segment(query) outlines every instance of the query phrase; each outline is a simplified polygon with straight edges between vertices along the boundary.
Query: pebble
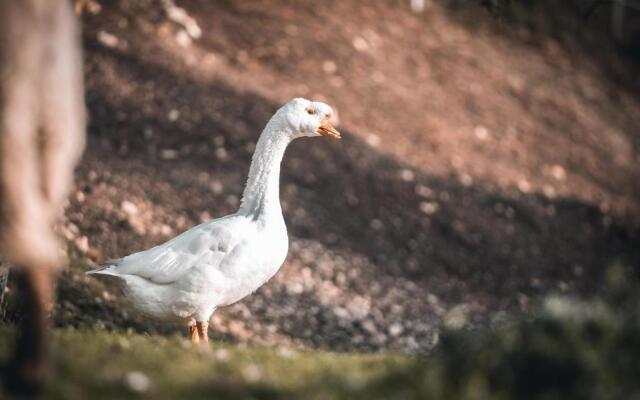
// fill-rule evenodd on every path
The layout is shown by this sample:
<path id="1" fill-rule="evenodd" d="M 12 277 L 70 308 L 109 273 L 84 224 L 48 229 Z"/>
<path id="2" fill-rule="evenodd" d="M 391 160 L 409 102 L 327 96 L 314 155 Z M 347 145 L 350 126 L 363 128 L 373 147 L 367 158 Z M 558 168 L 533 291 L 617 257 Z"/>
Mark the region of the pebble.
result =
<path id="1" fill-rule="evenodd" d="M 243 368 L 242 373 L 242 374 L 246 381 L 255 382 L 261 379 L 263 374 L 261 369 L 259 365 L 255 364 L 251 363 L 253 364 L 249 364 Z"/>
<path id="2" fill-rule="evenodd" d="M 119 42 L 119 39 L 114 35 L 105 31 L 99 31 L 97 35 L 97 39 L 100 43 L 106 47 L 110 48 L 114 48 L 118 46 Z"/>
<path id="3" fill-rule="evenodd" d="M 150 386 L 150 381 L 146 374 L 140 371 L 132 371 L 127 373 L 124 378 L 126 386 L 134 392 L 139 393 L 143 393 L 147 392 Z"/>
<path id="4" fill-rule="evenodd" d="M 337 66 L 335 62 L 330 60 L 327 60 L 323 62 L 322 67 L 323 71 L 328 74 L 332 74 L 336 72 L 337 68 Z"/>
<path id="5" fill-rule="evenodd" d="M 558 165 L 553 165 L 551 168 L 550 172 L 551 174 L 556 180 L 563 181 L 566 179 L 566 172 L 564 168 L 562 166 Z"/>
<path id="6" fill-rule="evenodd" d="M 173 160 L 177 158 L 178 154 L 178 153 L 176 150 L 172 149 L 163 149 L 160 155 L 162 159 L 167 160 Z"/>
<path id="7" fill-rule="evenodd" d="M 219 361 L 225 361 L 229 359 L 230 357 L 228 350 L 227 350 L 223 348 L 220 348 L 216 350 L 214 354 L 216 360 Z"/>
<path id="8" fill-rule="evenodd" d="M 172 122 L 174 122 L 179 119 L 180 115 L 180 112 L 176 109 L 171 109 L 167 115 L 168 120 Z"/>
<path id="9" fill-rule="evenodd" d="M 415 179 L 415 175 L 414 172 L 408 169 L 402 169 L 400 173 L 401 179 L 406 182 L 411 182 Z"/>
<path id="10" fill-rule="evenodd" d="M 420 184 L 417 184 L 415 188 L 415 192 L 420 196 L 426 198 L 430 198 L 432 197 L 434 193 L 432 189 L 424 185 Z"/>
<path id="11" fill-rule="evenodd" d="M 523 193 L 529 193 L 531 190 L 531 184 L 525 179 L 521 179 L 517 182 L 517 186 L 519 190 Z"/>
<path id="12" fill-rule="evenodd" d="M 138 207 L 133 203 L 127 200 L 123 200 L 121 204 L 121 208 L 124 213 L 128 215 L 137 215 L 139 212 Z"/>
<path id="13" fill-rule="evenodd" d="M 369 49 L 369 45 L 365 39 L 359 36 L 353 39 L 352 44 L 354 48 L 358 51 L 363 52 L 368 50 Z"/>
<path id="14" fill-rule="evenodd" d="M 181 30 L 176 33 L 175 38 L 176 42 L 181 46 L 183 47 L 187 47 L 191 45 L 192 43 L 192 39 L 188 33 L 184 30 Z"/>
<path id="15" fill-rule="evenodd" d="M 380 137 L 378 135 L 374 134 L 370 134 L 366 136 L 366 143 L 372 147 L 377 147 L 380 145 L 381 141 Z"/>
<path id="16" fill-rule="evenodd" d="M 396 337 L 400 335 L 404 330 L 404 329 L 402 325 L 398 323 L 395 323 L 390 326 L 388 331 L 391 336 Z"/>
<path id="17" fill-rule="evenodd" d="M 486 127 L 479 125 L 474 128 L 473 132 L 475 137 L 479 140 L 483 141 L 488 139 L 489 137 L 489 133 Z"/>
<path id="18" fill-rule="evenodd" d="M 169 226 L 165 224 L 162 224 L 160 227 L 160 233 L 164 236 L 169 236 L 173 234 L 173 229 Z"/>
<path id="19" fill-rule="evenodd" d="M 420 207 L 419 207 L 422 212 L 428 215 L 431 215 L 438 211 L 439 207 L 438 203 L 432 202 L 424 201 L 420 203 Z"/>
<path id="20" fill-rule="evenodd" d="M 463 174 L 460 175 L 460 181 L 463 186 L 467 187 L 472 185 L 473 184 L 473 180 L 471 176 L 463 173 Z"/>
<path id="21" fill-rule="evenodd" d="M 89 250 L 89 244 L 88 237 L 86 236 L 81 236 L 77 238 L 76 238 L 75 242 L 74 242 L 77 249 L 82 253 L 87 253 Z"/>
<path id="22" fill-rule="evenodd" d="M 216 181 L 212 181 L 209 186 L 212 192 L 217 195 L 222 193 L 224 189 L 224 186 L 219 181 L 215 180 Z"/>

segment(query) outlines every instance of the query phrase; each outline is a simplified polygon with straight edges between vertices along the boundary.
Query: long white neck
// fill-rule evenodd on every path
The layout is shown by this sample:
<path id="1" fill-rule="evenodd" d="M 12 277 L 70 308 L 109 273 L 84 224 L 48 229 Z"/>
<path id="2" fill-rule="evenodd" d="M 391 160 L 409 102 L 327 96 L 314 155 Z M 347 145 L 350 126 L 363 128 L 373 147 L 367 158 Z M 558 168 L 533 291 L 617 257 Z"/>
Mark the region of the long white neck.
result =
<path id="1" fill-rule="evenodd" d="M 255 148 L 245 189 L 243 193 L 239 212 L 244 214 L 251 215 L 255 218 L 262 218 L 273 213 L 282 215 L 279 196 L 279 187 L 280 165 L 285 151 L 291 139 L 287 127 L 274 118 L 267 125 L 261 134 Z"/>

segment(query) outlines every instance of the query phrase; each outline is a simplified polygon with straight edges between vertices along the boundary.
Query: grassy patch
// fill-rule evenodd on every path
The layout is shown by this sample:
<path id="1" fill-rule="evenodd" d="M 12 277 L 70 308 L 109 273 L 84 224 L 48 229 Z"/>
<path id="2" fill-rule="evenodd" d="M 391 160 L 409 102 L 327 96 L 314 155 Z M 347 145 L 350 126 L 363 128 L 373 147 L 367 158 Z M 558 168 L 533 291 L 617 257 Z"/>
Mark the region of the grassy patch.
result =
<path id="1" fill-rule="evenodd" d="M 46 397 L 56 399 L 104 399 L 153 398 L 168 399 L 187 398 L 246 399 L 297 398 L 321 399 L 330 398 L 351 398 L 352 394 L 359 393 L 388 371 L 408 367 L 410 358 L 396 354 L 361 354 L 299 351 L 286 348 L 265 348 L 241 346 L 230 346 L 214 343 L 209 347 L 194 346 L 184 339 L 108 333 L 99 331 L 83 331 L 63 329 L 55 331 L 55 366 Z M 6 359 L 12 342 L 13 330 L 3 328 L 0 332 L 0 358 Z"/>
<path id="2" fill-rule="evenodd" d="M 443 332 L 440 342 L 432 354 L 416 357 L 392 353 L 341 353 L 322 351 L 302 351 L 284 347 L 270 348 L 212 343 L 208 346 L 194 346 L 181 337 L 149 336 L 91 330 L 60 329 L 55 331 L 55 360 L 52 379 L 46 397 L 54 399 L 120 399 L 139 398 L 172 399 L 440 399 L 584 399 L 589 400 L 640 399 L 640 295 L 637 278 L 613 267 L 607 275 L 606 290 L 598 297 L 588 301 L 550 296 L 536 315 L 528 320 L 506 322 L 493 329 L 460 330 Z M 15 331 L 4 327 L 0 332 L 0 360 L 6 360 L 11 347 Z"/>

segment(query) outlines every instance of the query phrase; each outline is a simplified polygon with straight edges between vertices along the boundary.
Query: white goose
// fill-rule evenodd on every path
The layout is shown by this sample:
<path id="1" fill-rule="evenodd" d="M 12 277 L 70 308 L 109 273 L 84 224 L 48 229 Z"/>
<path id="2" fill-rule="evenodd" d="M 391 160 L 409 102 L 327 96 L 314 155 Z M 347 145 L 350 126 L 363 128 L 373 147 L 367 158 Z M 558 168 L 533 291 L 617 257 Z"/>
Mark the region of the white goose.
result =
<path id="1" fill-rule="evenodd" d="M 208 341 L 208 321 L 216 308 L 234 303 L 255 291 L 278 271 L 285 259 L 288 249 L 288 238 L 279 199 L 279 184 L 280 164 L 286 148 L 292 140 L 301 137 L 326 136 L 336 138 L 342 137 L 329 122 L 333 111 L 327 104 L 296 98 L 280 108 L 268 122 L 257 143 L 239 210 L 233 214 L 201 224 L 156 247 L 108 262 L 106 266 L 86 273 L 113 276 L 122 284 L 124 293 L 136 309 L 147 315 L 164 320 L 181 320 L 188 322 L 192 342 Z"/>

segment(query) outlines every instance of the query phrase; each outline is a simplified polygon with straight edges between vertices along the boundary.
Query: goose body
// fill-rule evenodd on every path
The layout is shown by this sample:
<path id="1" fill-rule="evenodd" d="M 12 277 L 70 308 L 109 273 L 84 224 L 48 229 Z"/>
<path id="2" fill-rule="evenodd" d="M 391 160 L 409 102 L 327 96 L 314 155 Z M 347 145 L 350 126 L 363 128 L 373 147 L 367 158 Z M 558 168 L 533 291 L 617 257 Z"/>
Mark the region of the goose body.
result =
<path id="1" fill-rule="evenodd" d="M 147 315 L 163 320 L 185 320 L 192 326 L 193 341 L 207 340 L 206 325 L 216 308 L 234 303 L 255 291 L 277 272 L 285 260 L 288 249 L 288 237 L 279 199 L 279 182 L 280 164 L 287 145 L 295 138 L 306 136 L 329 136 L 339 138 L 339 134 L 328 122 L 332 112 L 328 105 L 298 98 L 289 102 L 277 111 L 267 124 L 257 143 L 239 210 L 233 214 L 203 223 L 158 246 L 107 263 L 104 267 L 87 272 L 88 274 L 115 277 L 121 284 L 125 295 L 135 308 Z"/>

